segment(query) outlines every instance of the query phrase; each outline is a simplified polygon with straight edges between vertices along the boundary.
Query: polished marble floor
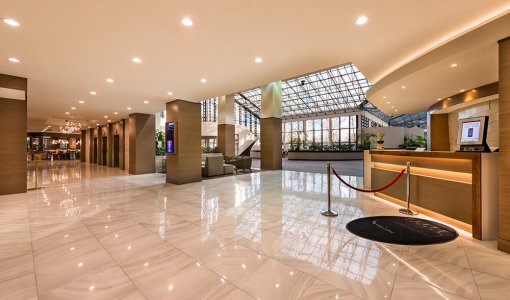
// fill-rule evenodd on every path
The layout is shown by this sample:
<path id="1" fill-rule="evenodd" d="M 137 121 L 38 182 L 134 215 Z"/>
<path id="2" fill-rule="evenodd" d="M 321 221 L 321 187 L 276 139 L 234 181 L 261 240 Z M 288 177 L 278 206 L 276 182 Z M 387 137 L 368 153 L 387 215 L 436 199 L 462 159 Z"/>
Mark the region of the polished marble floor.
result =
<path id="1" fill-rule="evenodd" d="M 221 178 L 180 186 L 166 184 L 164 174 L 130 176 L 116 169 L 74 162 L 59 162 L 43 165 L 42 182 L 45 189 L 12 196 L 0 196 L 0 299 L 510 299 L 510 255 L 495 250 L 495 243 L 474 240 L 464 233 L 454 242 L 431 246 L 399 246 L 372 242 L 352 235 L 344 229 L 347 222 L 358 217 L 385 214 L 396 215 L 396 208 L 369 196 L 352 191 L 333 182 L 333 206 L 341 215 L 331 219 L 321 216 L 319 211 L 325 207 L 326 183 L 324 174 L 287 171 L 262 172 Z M 354 184 L 360 181 L 360 177 L 345 177 Z M 33 185 L 33 172 L 29 172 L 28 179 Z"/>

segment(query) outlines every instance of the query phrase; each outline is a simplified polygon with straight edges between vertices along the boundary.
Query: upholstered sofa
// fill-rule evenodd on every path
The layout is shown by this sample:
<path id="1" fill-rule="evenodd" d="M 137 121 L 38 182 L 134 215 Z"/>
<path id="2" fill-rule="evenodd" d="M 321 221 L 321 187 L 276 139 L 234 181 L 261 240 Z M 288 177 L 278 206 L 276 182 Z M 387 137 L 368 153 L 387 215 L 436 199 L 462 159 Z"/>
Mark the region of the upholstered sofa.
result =
<path id="1" fill-rule="evenodd" d="M 229 164 L 225 164 L 222 154 L 219 153 L 215 155 L 203 155 L 202 174 L 203 177 L 215 176 L 227 174 L 234 174 L 234 166 Z"/>

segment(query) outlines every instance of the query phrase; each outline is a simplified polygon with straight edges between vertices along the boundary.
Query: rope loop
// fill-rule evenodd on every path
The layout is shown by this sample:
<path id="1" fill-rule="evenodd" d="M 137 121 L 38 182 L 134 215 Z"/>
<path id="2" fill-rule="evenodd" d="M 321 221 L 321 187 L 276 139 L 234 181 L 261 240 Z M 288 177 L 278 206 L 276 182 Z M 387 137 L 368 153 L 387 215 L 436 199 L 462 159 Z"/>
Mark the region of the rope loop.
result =
<path id="1" fill-rule="evenodd" d="M 373 193 L 382 191 L 388 188 L 393 185 L 402 177 L 406 170 L 405 167 L 396 178 L 384 187 L 372 190 L 362 189 L 352 186 L 343 180 L 337 173 L 334 168 L 331 168 L 332 171 L 335 176 L 344 184 L 350 188 L 360 192 Z"/>

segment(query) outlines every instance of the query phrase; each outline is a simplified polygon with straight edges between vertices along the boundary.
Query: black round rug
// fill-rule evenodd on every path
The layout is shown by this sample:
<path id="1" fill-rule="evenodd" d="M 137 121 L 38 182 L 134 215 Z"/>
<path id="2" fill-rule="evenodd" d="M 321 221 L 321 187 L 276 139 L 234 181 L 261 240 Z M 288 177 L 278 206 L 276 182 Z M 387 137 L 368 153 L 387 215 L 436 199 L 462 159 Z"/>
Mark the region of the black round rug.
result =
<path id="1" fill-rule="evenodd" d="M 376 216 L 357 219 L 348 223 L 346 227 L 348 231 L 356 235 L 370 240 L 388 243 L 406 245 L 422 245 L 443 243 L 451 241 L 458 237 L 458 233 L 452 228 L 437 222 L 418 218 L 391 216 Z"/>

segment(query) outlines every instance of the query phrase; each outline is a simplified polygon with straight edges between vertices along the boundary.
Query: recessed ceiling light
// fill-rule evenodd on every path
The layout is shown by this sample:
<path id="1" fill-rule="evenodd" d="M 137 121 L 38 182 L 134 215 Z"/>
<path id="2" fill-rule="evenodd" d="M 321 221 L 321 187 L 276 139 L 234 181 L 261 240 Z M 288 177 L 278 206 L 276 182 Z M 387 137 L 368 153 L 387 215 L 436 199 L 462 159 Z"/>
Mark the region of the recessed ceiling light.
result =
<path id="1" fill-rule="evenodd" d="M 18 58 L 14 57 L 10 57 L 7 59 L 11 62 L 15 63 L 19 63 L 20 61 Z"/>
<path id="2" fill-rule="evenodd" d="M 441 99 L 442 98 L 437 98 L 437 101 L 440 101 Z"/>
<path id="3" fill-rule="evenodd" d="M 127 107 L 127 110 L 131 110 L 132 108 L 131 107 Z"/>
<path id="4" fill-rule="evenodd" d="M 358 25 L 362 25 L 367 23 L 368 19 L 366 16 L 361 16 L 357 18 L 356 23 Z"/>
<path id="5" fill-rule="evenodd" d="M 65 112 L 66 116 L 67 115 L 71 114 L 69 112 Z"/>
<path id="6" fill-rule="evenodd" d="M 77 101 L 81 104 L 82 104 L 86 103 L 82 100 Z"/>
<path id="7" fill-rule="evenodd" d="M 94 91 L 91 91 L 90 94 L 92 95 L 96 95 L 98 94 Z"/>
<path id="8" fill-rule="evenodd" d="M 111 78 L 107 78 L 106 80 L 108 83 L 112 83 L 115 81 Z"/>
<path id="9" fill-rule="evenodd" d="M 406 86 L 402 86 L 401 89 L 406 89 Z"/>
<path id="10" fill-rule="evenodd" d="M 109 117 L 105 115 L 104 118 L 108 118 Z"/>
<path id="11" fill-rule="evenodd" d="M 394 108 L 394 106 L 391 106 L 391 108 Z"/>
<path id="12" fill-rule="evenodd" d="M 76 107 L 72 106 L 74 107 L 71 107 L 72 110 L 76 110 Z"/>
<path id="13" fill-rule="evenodd" d="M 263 59 L 260 57 L 256 57 L 254 60 L 255 63 L 259 63 L 258 64 L 263 62 Z"/>
<path id="14" fill-rule="evenodd" d="M 200 80 L 202 83 L 206 83 L 207 81 L 207 79 L 203 78 Z"/>
<path id="15" fill-rule="evenodd" d="M 13 19 L 12 19 L 7 18 L 3 19 L 3 22 L 8 25 L 11 26 L 15 27 L 19 27 L 20 25 L 18 21 L 17 23 L 17 21 Z"/>
<path id="16" fill-rule="evenodd" d="M 186 18 L 183 18 L 181 22 L 184 26 L 189 27 L 193 25 L 193 21 L 188 17 L 184 17 Z"/>
<path id="17" fill-rule="evenodd" d="M 99 123 L 96 123 L 96 126 L 99 126 Z"/>
<path id="18" fill-rule="evenodd" d="M 392 102 L 389 101 L 385 103 L 389 104 Z"/>
<path id="19" fill-rule="evenodd" d="M 119 114 L 117 113 L 119 112 L 114 112 L 115 115 Z"/>
<path id="20" fill-rule="evenodd" d="M 170 91 L 166 93 L 169 95 L 173 95 L 173 92 Z"/>
<path id="21" fill-rule="evenodd" d="M 462 89 L 461 88 L 460 92 L 464 92 L 466 90 Z"/>
<path id="22" fill-rule="evenodd" d="M 450 66 L 453 68 L 457 67 L 458 66 L 457 63 L 452 63 Z"/>
<path id="23" fill-rule="evenodd" d="M 398 110 L 393 110 L 396 112 L 398 112 Z"/>
<path id="24" fill-rule="evenodd" d="M 112 120 L 107 120 L 108 123 L 112 122 L 110 121 Z"/>
<path id="25" fill-rule="evenodd" d="M 150 102 L 146 100 L 145 99 L 144 104 L 148 104 Z"/>
<path id="26" fill-rule="evenodd" d="M 384 96 L 381 98 L 385 99 L 388 97 Z"/>
<path id="27" fill-rule="evenodd" d="M 136 57 L 132 58 L 132 60 L 133 62 L 138 64 L 142 62 L 142 61 L 139 57 Z"/>

